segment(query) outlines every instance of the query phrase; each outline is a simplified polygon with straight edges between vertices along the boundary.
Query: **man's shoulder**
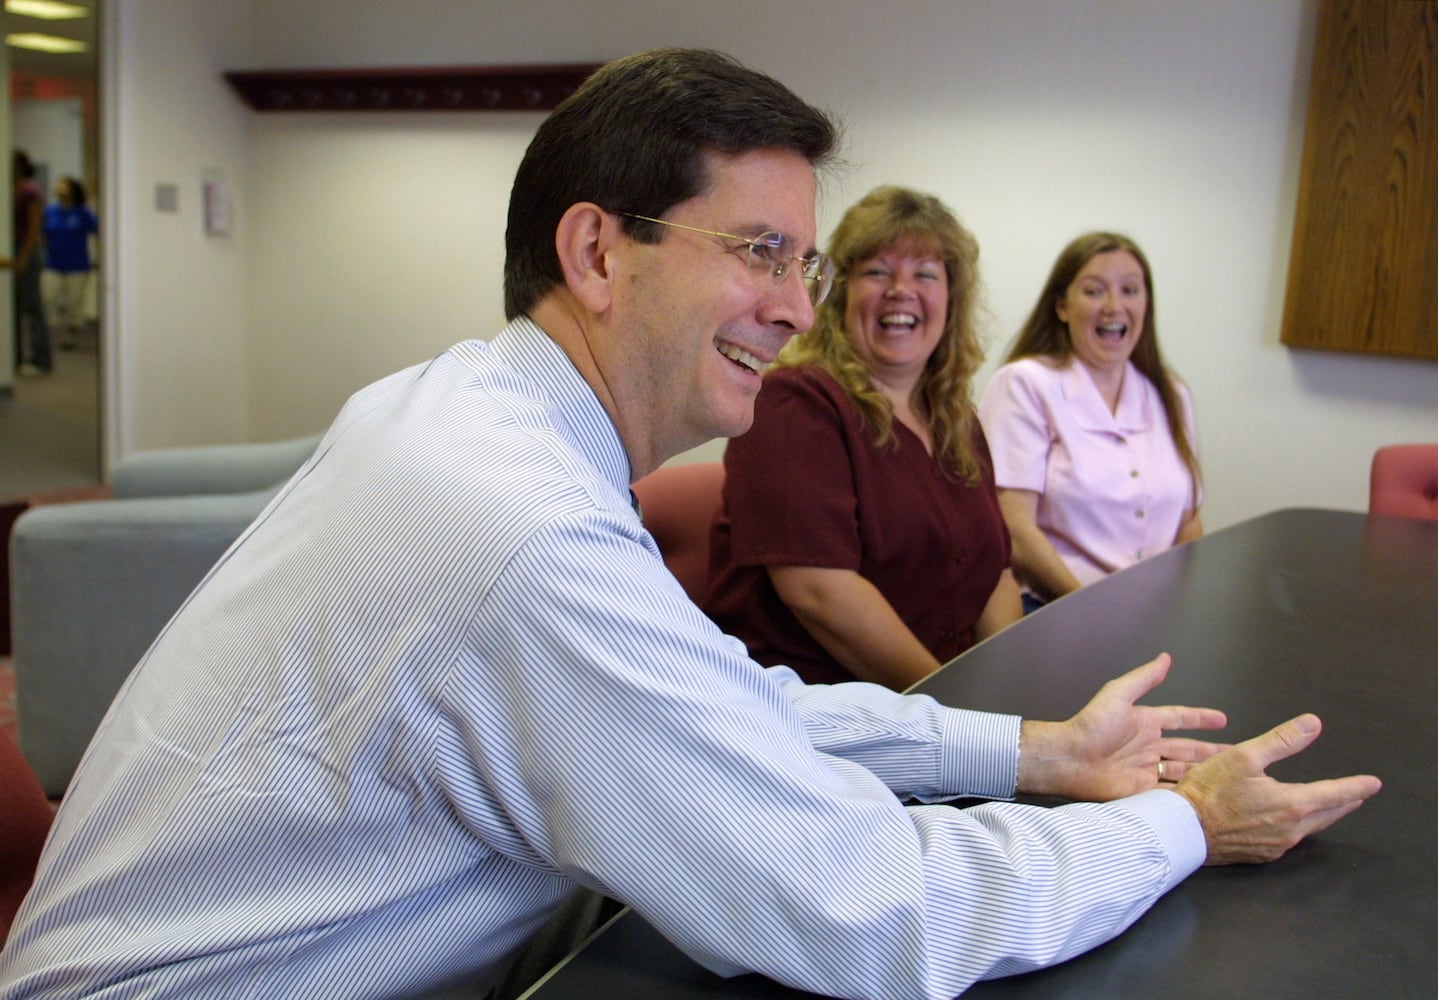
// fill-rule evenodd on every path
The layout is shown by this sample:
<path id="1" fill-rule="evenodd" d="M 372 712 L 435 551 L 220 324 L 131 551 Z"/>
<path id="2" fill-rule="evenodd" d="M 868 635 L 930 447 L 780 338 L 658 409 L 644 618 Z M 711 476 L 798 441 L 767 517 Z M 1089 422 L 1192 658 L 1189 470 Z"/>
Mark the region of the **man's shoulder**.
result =
<path id="1" fill-rule="evenodd" d="M 473 544 L 511 546 L 539 532 L 556 519 L 597 516 L 624 518 L 630 510 L 623 472 L 604 437 L 590 427 L 589 413 L 541 374 L 516 363 L 501 343 L 473 340 L 459 343 L 431 359 L 374 383 L 351 398 L 328 435 L 334 458 L 328 478 L 349 492 L 382 497 L 446 538 L 446 545 L 463 549 Z"/>

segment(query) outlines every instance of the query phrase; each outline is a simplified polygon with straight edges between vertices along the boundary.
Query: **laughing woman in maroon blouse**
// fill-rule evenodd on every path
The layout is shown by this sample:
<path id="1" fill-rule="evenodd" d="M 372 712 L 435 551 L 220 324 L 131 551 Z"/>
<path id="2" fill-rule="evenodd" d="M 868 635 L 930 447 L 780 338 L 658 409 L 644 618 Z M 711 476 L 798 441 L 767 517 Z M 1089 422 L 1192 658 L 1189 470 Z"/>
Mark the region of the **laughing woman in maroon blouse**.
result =
<path id="1" fill-rule="evenodd" d="M 758 395 L 753 428 L 727 445 L 723 502 L 712 534 L 710 583 L 703 607 L 722 627 L 743 639 L 759 662 L 789 664 L 809 683 L 864 679 L 904 690 L 947 660 L 1021 616 L 1020 594 L 1009 569 L 1010 541 L 997 502 L 989 453 L 970 394 L 971 380 L 982 359 L 973 321 L 978 285 L 976 241 L 943 203 L 929 194 L 882 186 L 848 209 L 829 247 L 837 269 L 834 291 L 819 309 L 812 331 L 790 342 Z"/>

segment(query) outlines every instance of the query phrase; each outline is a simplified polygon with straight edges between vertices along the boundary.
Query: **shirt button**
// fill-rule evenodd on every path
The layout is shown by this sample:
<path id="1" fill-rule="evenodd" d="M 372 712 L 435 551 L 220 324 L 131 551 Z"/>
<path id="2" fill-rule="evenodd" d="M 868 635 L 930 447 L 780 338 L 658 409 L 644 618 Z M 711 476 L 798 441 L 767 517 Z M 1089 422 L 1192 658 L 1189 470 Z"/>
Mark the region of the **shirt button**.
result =
<path id="1" fill-rule="evenodd" d="M 1139 519 L 1143 519 L 1145 515 L 1143 509 L 1135 510 L 1135 517 Z"/>
<path id="2" fill-rule="evenodd" d="M 1138 478 L 1140 474 L 1139 470 L 1133 469 L 1130 473 L 1131 478 Z"/>

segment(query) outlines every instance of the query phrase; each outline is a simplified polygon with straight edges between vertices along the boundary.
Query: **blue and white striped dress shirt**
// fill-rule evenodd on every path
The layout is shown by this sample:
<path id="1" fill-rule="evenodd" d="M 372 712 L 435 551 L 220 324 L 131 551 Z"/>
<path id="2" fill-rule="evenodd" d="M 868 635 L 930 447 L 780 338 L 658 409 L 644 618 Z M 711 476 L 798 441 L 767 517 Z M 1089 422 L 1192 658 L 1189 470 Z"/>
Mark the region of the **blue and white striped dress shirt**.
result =
<path id="1" fill-rule="evenodd" d="M 787 668 L 760 669 L 685 598 L 629 503 L 627 458 L 612 422 L 563 354 L 535 325 L 521 319 L 488 344 L 470 341 L 352 397 L 312 458 L 206 577 L 133 672 L 86 755 L 60 813 L 33 890 L 0 957 L 0 997 L 305 998 L 411 997 L 484 986 L 576 884 L 626 901 L 696 960 L 724 975 L 752 970 L 805 989 L 844 997 L 951 997 L 975 980 L 1053 963 L 1110 939 L 1203 860 L 1203 837 L 1181 797 L 1156 791 L 1118 803 L 1046 810 L 999 802 L 965 810 L 899 801 L 1013 795 L 1018 719 L 949 709 L 864 684 L 808 689 Z"/>

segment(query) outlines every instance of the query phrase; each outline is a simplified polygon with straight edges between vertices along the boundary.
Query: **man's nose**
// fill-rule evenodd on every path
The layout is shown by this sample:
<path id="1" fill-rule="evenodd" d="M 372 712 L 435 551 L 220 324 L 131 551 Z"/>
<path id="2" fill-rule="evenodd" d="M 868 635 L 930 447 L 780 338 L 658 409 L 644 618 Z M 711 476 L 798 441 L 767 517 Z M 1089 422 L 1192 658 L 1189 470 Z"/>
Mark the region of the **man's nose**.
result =
<path id="1" fill-rule="evenodd" d="M 792 336 L 806 331 L 813 325 L 815 314 L 809 282 L 804 277 L 800 267 L 790 267 L 778 281 L 768 299 L 775 304 L 773 313 L 767 319 L 787 324 L 793 328 Z"/>

